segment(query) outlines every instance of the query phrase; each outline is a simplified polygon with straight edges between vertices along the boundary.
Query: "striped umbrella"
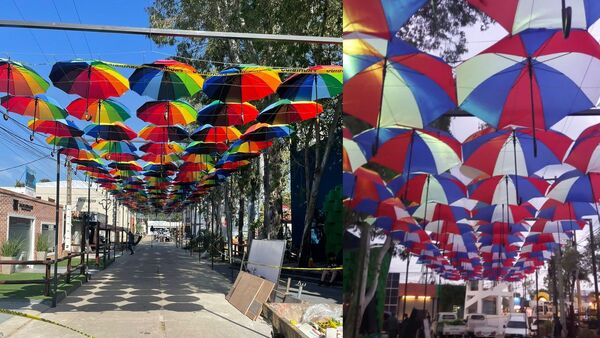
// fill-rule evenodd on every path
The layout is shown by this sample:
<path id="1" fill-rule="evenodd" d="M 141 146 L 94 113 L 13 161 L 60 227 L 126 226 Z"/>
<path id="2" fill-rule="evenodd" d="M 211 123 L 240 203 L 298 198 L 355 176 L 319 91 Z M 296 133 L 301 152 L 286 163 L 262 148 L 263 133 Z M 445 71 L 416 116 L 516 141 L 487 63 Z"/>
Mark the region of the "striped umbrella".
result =
<path id="1" fill-rule="evenodd" d="M 166 143 L 147 142 L 139 147 L 139 150 L 143 152 L 155 154 L 163 154 L 165 155 L 173 153 L 180 153 L 185 149 L 179 144 L 174 142 Z"/>
<path id="2" fill-rule="evenodd" d="M 257 121 L 270 124 L 288 124 L 307 120 L 315 118 L 323 112 L 323 106 L 317 103 L 310 101 L 291 101 L 286 99 L 282 99 L 270 105 L 261 111 L 257 118 Z"/>
<path id="3" fill-rule="evenodd" d="M 551 186 L 547 194 L 548 198 L 561 202 L 579 202 L 600 203 L 600 178 L 600 174 L 596 173 L 590 173 L 586 175 L 583 175 L 579 172 L 574 170 L 561 175 Z"/>
<path id="4" fill-rule="evenodd" d="M 136 132 L 126 125 L 120 122 L 116 122 L 111 124 L 94 124 L 90 125 L 85 128 L 85 132 L 88 136 L 101 139 L 112 141 L 122 141 L 126 140 L 128 141 L 136 138 L 137 134 Z"/>
<path id="5" fill-rule="evenodd" d="M 348 0 L 344 2 L 343 11 L 343 29 L 344 35 L 356 32 L 364 33 L 380 37 L 386 39 L 392 38 L 417 10 L 426 4 L 426 0 L 399 0 L 395 1 L 381 0 L 367 2 L 359 0 Z"/>
<path id="6" fill-rule="evenodd" d="M 253 125 L 244 132 L 239 138 L 246 141 L 269 141 L 277 138 L 288 137 L 292 133 L 292 129 L 287 125 L 271 125 L 264 123 L 258 123 Z"/>
<path id="7" fill-rule="evenodd" d="M 171 142 L 176 142 L 184 140 L 188 138 L 188 134 L 186 130 L 181 127 L 177 126 L 163 126 L 149 125 L 142 129 L 139 133 L 139 137 L 146 140 L 151 141 L 164 143 Z"/>
<path id="8" fill-rule="evenodd" d="M 543 197 L 550 184 L 546 180 L 531 176 L 527 177 L 519 177 L 515 175 L 500 175 L 478 180 L 468 185 L 469 198 L 474 200 L 483 202 L 489 204 L 519 204 L 524 201 L 526 202 L 534 198 Z"/>
<path id="9" fill-rule="evenodd" d="M 69 94 L 75 94 L 88 99 L 107 99 L 105 98 L 120 96 L 129 89 L 127 79 L 120 74 L 106 63 L 98 60 L 84 60 L 78 59 L 73 61 L 58 62 L 53 65 L 51 72 L 49 76 L 54 85 L 58 88 Z"/>
<path id="10" fill-rule="evenodd" d="M 83 131 L 80 130 L 73 122 L 66 120 L 56 120 L 52 121 L 42 120 L 38 120 L 34 121 L 32 120 L 28 122 L 28 127 L 34 131 L 34 132 L 38 132 L 59 137 L 79 137 L 83 135 Z"/>
<path id="11" fill-rule="evenodd" d="M 255 120 L 259 113 L 255 106 L 247 102 L 240 103 L 226 102 L 216 100 L 205 106 L 197 113 L 197 122 L 199 125 L 208 124 L 216 126 L 222 126 L 243 125 Z"/>
<path id="12" fill-rule="evenodd" d="M 31 68 L 19 62 L 13 61 L 9 59 L 0 58 L 0 92 L 4 92 L 8 95 L 33 96 L 44 93 L 49 88 L 49 83 Z"/>
<path id="13" fill-rule="evenodd" d="M 67 115 L 66 111 L 62 108 L 57 101 L 43 94 L 38 94 L 34 96 L 5 96 L 0 99 L 0 104 L 10 112 L 26 116 L 32 116 L 34 122 L 37 120 L 42 120 L 51 121 L 61 119 L 65 119 Z M 32 134 L 29 139 L 33 142 L 34 135 Z"/>
<path id="14" fill-rule="evenodd" d="M 190 136 L 191 139 L 196 141 L 213 142 L 223 142 L 227 143 L 235 141 L 239 139 L 241 135 L 240 131 L 236 127 L 221 126 L 203 125 L 196 129 Z"/>
<path id="15" fill-rule="evenodd" d="M 243 102 L 261 99 L 274 93 L 281 82 L 278 73 L 270 68 L 253 65 L 241 65 L 229 68 L 219 72 L 219 75 L 208 77 L 204 83 L 203 91 L 209 98 L 226 102 Z"/>
<path id="16" fill-rule="evenodd" d="M 144 64 L 135 70 L 129 78 L 129 85 L 131 89 L 141 95 L 147 96 L 157 100 L 174 100 L 183 97 L 191 97 L 201 90 L 204 80 L 200 74 L 190 65 L 173 60 L 158 60 L 148 64 Z"/>
<path id="17" fill-rule="evenodd" d="M 576 140 L 567 157 L 565 162 L 573 166 L 579 170 L 585 173 L 593 172 L 598 173 L 600 172 L 600 124 L 596 124 L 583 131 Z"/>
<path id="18" fill-rule="evenodd" d="M 293 74 L 280 84 L 277 90 L 278 95 L 282 98 L 297 101 L 316 101 L 320 99 L 335 97 L 341 93 L 343 84 L 343 70 L 342 66 L 332 65 L 321 65 L 309 67 L 305 72 Z"/>
<path id="19" fill-rule="evenodd" d="M 167 126 L 174 125 L 187 125 L 196 121 L 197 113 L 195 109 L 189 104 L 183 101 L 148 101 L 137 109 L 137 116 L 142 120 L 157 125 L 163 125 Z"/>
<path id="20" fill-rule="evenodd" d="M 93 99 L 91 100 L 83 98 L 78 98 L 71 102 L 66 109 L 69 114 L 81 120 L 88 121 L 98 124 L 104 124 L 118 122 L 122 122 L 130 118 L 130 115 L 127 107 L 113 99 Z"/>

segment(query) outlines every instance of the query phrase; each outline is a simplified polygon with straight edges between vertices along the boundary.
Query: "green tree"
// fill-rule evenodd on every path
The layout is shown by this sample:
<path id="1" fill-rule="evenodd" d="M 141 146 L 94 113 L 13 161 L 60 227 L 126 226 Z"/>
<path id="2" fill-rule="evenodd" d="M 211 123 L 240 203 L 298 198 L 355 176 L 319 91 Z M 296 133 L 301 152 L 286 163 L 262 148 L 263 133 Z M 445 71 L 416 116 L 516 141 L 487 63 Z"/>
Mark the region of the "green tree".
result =
<path id="1" fill-rule="evenodd" d="M 15 185 L 13 186 L 18 187 L 25 187 L 25 183 L 24 182 L 20 180 L 16 180 Z"/>

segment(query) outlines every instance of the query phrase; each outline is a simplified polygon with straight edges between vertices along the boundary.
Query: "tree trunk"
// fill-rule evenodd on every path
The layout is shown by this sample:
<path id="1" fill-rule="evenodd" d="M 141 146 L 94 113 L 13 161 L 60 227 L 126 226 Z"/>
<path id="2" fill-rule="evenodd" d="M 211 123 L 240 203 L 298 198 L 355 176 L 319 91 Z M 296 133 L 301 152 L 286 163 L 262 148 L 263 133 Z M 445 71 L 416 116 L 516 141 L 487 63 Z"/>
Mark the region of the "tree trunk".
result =
<path id="1" fill-rule="evenodd" d="M 271 205 L 270 203 L 271 199 L 270 176 L 270 172 L 269 155 L 267 150 L 263 155 L 263 178 L 264 200 L 264 210 L 263 229 L 263 233 L 268 240 L 271 233 Z"/>
<path id="2" fill-rule="evenodd" d="M 350 296 L 348 309 L 344 311 L 344 336 L 352 338 L 356 338 L 359 337 L 359 332 L 362 319 L 361 302 L 364 298 L 364 291 L 366 288 L 366 284 L 368 273 L 368 265 L 370 250 L 369 251 L 370 241 L 370 226 L 366 223 L 362 222 L 356 226 L 360 229 L 360 245 L 358 251 L 357 266 L 352 283 L 351 290 L 345 290 Z"/>
<path id="3" fill-rule="evenodd" d="M 243 196 L 241 196 L 239 201 L 238 220 L 238 256 L 241 258 L 243 255 L 243 241 L 244 237 L 243 234 L 244 216 L 245 200 Z"/>
<path id="4" fill-rule="evenodd" d="M 311 225 L 312 225 L 322 175 L 323 168 L 327 162 L 333 143 L 337 138 L 336 131 L 341 118 L 341 98 L 338 103 L 332 123 L 328 131 L 327 141 L 320 162 L 315 164 L 315 168 L 309 198 L 307 202 L 307 206 L 305 216 L 303 233 L 300 247 L 299 264 L 301 266 L 306 266 L 308 259 L 306 253 L 308 248 Z"/>
<path id="5" fill-rule="evenodd" d="M 233 223 L 232 216 L 232 207 L 230 204 L 231 183 L 228 180 L 225 184 L 225 211 L 227 231 L 227 240 L 228 260 L 231 265 L 232 261 L 232 227 Z"/>

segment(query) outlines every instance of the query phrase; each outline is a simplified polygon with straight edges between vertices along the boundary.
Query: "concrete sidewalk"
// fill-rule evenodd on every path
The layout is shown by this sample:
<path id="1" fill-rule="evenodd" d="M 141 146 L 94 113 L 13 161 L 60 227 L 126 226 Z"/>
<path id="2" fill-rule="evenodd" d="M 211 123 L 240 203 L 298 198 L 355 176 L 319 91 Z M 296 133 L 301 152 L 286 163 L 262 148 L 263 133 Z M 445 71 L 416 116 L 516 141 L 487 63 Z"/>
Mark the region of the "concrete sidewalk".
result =
<path id="1" fill-rule="evenodd" d="M 93 280 L 82 286 L 66 298 L 54 309 L 39 309 L 43 318 L 61 323 L 96 337 L 271 337 L 271 327 L 260 318 L 252 322 L 224 299 L 232 283 L 223 276 L 212 271 L 209 264 L 201 264 L 171 243 L 155 243 L 151 248 L 148 242 L 141 242 L 134 256 L 123 256 L 105 270 L 95 275 Z M 82 337 L 78 333 L 56 326 L 38 321 L 16 318 L 0 324 L 0 337 Z M 37 305 L 31 305 L 34 311 Z"/>

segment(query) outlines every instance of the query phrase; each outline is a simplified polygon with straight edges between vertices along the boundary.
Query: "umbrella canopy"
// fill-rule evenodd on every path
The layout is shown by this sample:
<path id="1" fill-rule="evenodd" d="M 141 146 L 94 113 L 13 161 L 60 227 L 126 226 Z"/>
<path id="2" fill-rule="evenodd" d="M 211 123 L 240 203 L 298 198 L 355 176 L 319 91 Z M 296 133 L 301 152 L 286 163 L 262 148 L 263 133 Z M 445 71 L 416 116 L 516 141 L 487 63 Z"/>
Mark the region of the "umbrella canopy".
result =
<path id="1" fill-rule="evenodd" d="M 8 95 L 13 95 L 32 96 L 46 92 L 49 86 L 48 82 L 42 78 L 39 74 L 29 67 L 19 62 L 13 61 L 8 59 L 0 58 L 0 92 L 4 92 Z"/>
<path id="2" fill-rule="evenodd" d="M 253 65 L 240 65 L 234 67 L 228 68 L 219 72 L 219 75 L 210 77 L 205 81 L 203 88 L 204 92 L 209 98 L 226 102 L 243 102 L 261 99 L 274 93 L 281 82 L 278 73 L 269 68 Z"/>
<path id="3" fill-rule="evenodd" d="M 347 205 L 358 212 L 375 215 L 379 203 L 393 197 L 386 184 L 377 172 L 364 168 L 358 168 L 353 174 L 343 173 L 343 197 L 348 198 Z"/>
<path id="4" fill-rule="evenodd" d="M 427 0 L 405 0 L 393 1 L 381 0 L 369 2 L 365 2 L 360 0 L 349 0 L 344 3 L 343 10 L 343 31 L 345 35 L 349 33 L 356 32 L 365 33 L 387 39 L 393 37 L 415 12 L 425 4 Z"/>
<path id="5" fill-rule="evenodd" d="M 373 38 L 368 39 L 345 39 L 344 44 L 344 112 L 375 127 L 398 125 L 417 128 L 425 127 L 448 111 L 456 107 L 455 86 L 451 67 L 439 58 L 422 52 L 398 38 L 383 41 Z"/>
<path id="6" fill-rule="evenodd" d="M 600 73 L 600 46 L 587 31 L 575 30 L 567 40 L 559 30 L 541 30 L 530 30 L 506 37 L 476 56 L 459 65 L 456 70 L 457 78 L 458 100 L 461 108 L 478 117 L 493 127 L 520 126 L 548 129 L 569 114 L 585 110 L 594 107 L 600 96 L 600 88 L 594 84 Z"/>
<path id="7" fill-rule="evenodd" d="M 254 154 L 258 155 L 264 150 L 270 147 L 274 143 L 271 141 L 249 141 L 239 140 L 230 145 L 228 152 L 234 154 Z"/>
<path id="8" fill-rule="evenodd" d="M 128 110 L 124 105 L 112 99 L 95 99 L 91 100 L 84 98 L 78 98 L 71 102 L 66 109 L 69 114 L 81 120 L 90 121 L 97 124 L 102 124 L 118 122 L 122 122 L 130 118 Z"/>
<path id="9" fill-rule="evenodd" d="M 593 172 L 597 173 L 600 172 L 600 124 L 596 124 L 583 131 L 576 140 L 565 161 L 568 164 L 573 166 L 584 173 Z"/>
<path id="10" fill-rule="evenodd" d="M 243 125 L 255 120 L 259 113 L 255 106 L 247 102 L 239 103 L 226 102 L 216 100 L 205 106 L 197 113 L 197 121 L 199 125 L 208 124 L 216 126 L 222 126 Z"/>
<path id="11" fill-rule="evenodd" d="M 537 171 L 549 165 L 560 164 L 573 140 L 560 133 L 553 131 L 538 130 L 536 135 L 538 142 L 538 157 L 530 156 L 534 145 L 533 129 L 525 128 L 495 130 L 491 128 L 487 128 L 472 135 L 464 141 L 462 148 L 464 165 L 478 170 L 490 176 L 502 175 L 531 176 Z"/>
<path id="12" fill-rule="evenodd" d="M 365 155 L 363 151 L 357 143 L 351 139 L 345 137 L 343 138 L 342 157 L 342 163 L 343 171 L 347 171 L 352 172 L 363 165 L 367 163 Z"/>
<path id="13" fill-rule="evenodd" d="M 49 120 L 66 119 L 67 113 L 60 105 L 57 101 L 43 94 L 38 94 L 34 96 L 5 96 L 0 99 L 0 104 L 10 112 L 26 116 L 30 116 L 34 118 L 34 120 Z"/>
<path id="14" fill-rule="evenodd" d="M 437 174 L 441 173 L 460 164 L 461 152 L 460 143 L 447 133 L 431 129 L 419 130 L 395 126 L 391 127 L 369 129 L 357 135 L 353 138 L 363 150 L 369 162 L 376 163 L 399 173 L 422 172 Z"/>
<path id="15" fill-rule="evenodd" d="M 53 121 L 41 120 L 32 120 L 28 122 L 28 127 L 35 132 L 46 133 L 44 134 L 53 135 L 59 137 L 79 137 L 83 135 L 83 131 L 77 128 L 77 127 L 73 122 L 66 120 L 57 120 Z"/>
<path id="16" fill-rule="evenodd" d="M 578 221 L 590 216 L 592 216 L 597 214 L 596 210 L 591 203 L 581 202 L 571 202 L 563 203 L 550 199 L 541 206 L 536 218 L 544 219 L 550 221 L 571 220 Z"/>
<path id="17" fill-rule="evenodd" d="M 277 90 L 278 95 L 282 98 L 297 101 L 315 101 L 321 99 L 335 97 L 341 93 L 343 85 L 343 70 L 342 66 L 332 65 L 321 65 L 309 67 L 306 72 L 294 74 L 281 83 Z"/>
<path id="18" fill-rule="evenodd" d="M 559 3 L 549 6 L 542 1 L 528 0 L 514 0 L 501 2 L 481 0 L 467 0 L 470 4 L 487 14 L 495 20 L 511 34 L 515 34 L 530 29 L 544 28 L 551 29 L 559 29 L 564 28 L 563 13 L 562 8 Z M 587 29 L 599 19 L 600 15 L 600 7 L 596 1 L 584 0 L 570 0 L 566 2 L 566 6 L 570 7 L 572 12 L 570 23 L 570 28 L 577 29 Z"/>
<path id="19" fill-rule="evenodd" d="M 137 110 L 137 116 L 142 120 L 157 125 L 169 126 L 170 125 L 186 125 L 196 121 L 197 113 L 195 109 L 189 104 L 183 101 L 148 101 L 139 108 Z"/>
<path id="20" fill-rule="evenodd" d="M 546 180 L 538 178 L 532 176 L 528 177 L 521 177 L 514 175 L 500 175 L 478 180 L 468 185 L 469 198 L 489 204 L 519 204 L 531 200 L 532 198 L 543 197 L 550 184 Z"/>
<path id="21" fill-rule="evenodd" d="M 219 154 L 224 152 L 229 148 L 225 143 L 217 142 L 210 142 L 194 141 L 189 144 L 185 149 L 185 153 L 206 154 Z"/>
<path id="22" fill-rule="evenodd" d="M 276 138 L 288 137 L 292 133 L 292 129 L 287 125 L 271 125 L 264 123 L 258 123 L 253 125 L 249 128 L 239 138 L 246 141 L 268 141 L 272 140 Z"/>
<path id="23" fill-rule="evenodd" d="M 93 148 L 86 142 L 80 137 L 58 137 L 51 135 L 46 138 L 46 142 L 54 146 L 62 148 L 75 149 L 80 149 L 90 151 L 88 152 L 93 152 Z"/>
<path id="24" fill-rule="evenodd" d="M 412 203 L 423 204 L 430 202 L 437 202 L 445 204 L 449 204 L 466 197 L 466 188 L 464 184 L 450 174 L 434 175 L 419 173 L 410 174 L 408 181 L 404 175 L 399 175 L 394 178 L 388 183 L 388 187 L 398 196 L 404 198 Z"/>
<path id="25" fill-rule="evenodd" d="M 240 138 L 241 134 L 237 128 L 233 127 L 221 126 L 203 125 L 195 130 L 190 136 L 191 139 L 196 141 L 213 142 L 232 142 L 237 140 Z"/>
<path id="26" fill-rule="evenodd" d="M 257 118 L 259 122 L 271 124 L 288 124 L 307 120 L 315 118 L 323 112 L 323 107 L 319 103 L 308 101 L 291 101 L 286 99 L 282 99 L 270 105 L 260 112 Z"/>
<path id="27" fill-rule="evenodd" d="M 122 141 L 126 140 L 128 141 L 137 137 L 137 133 L 131 129 L 131 128 L 120 122 L 116 122 L 112 124 L 96 124 L 90 125 L 85 128 L 85 133 L 89 136 L 106 140 L 113 141 Z"/>
<path id="28" fill-rule="evenodd" d="M 125 78 L 110 66 L 102 61 L 94 60 L 71 60 L 73 61 L 58 62 L 53 65 L 51 72 L 49 76 L 54 85 L 69 94 L 76 94 L 82 97 L 90 99 L 103 99 L 120 96 L 129 89 L 127 79 Z"/>
<path id="29" fill-rule="evenodd" d="M 115 141 L 99 140 L 91 145 L 93 148 L 101 153 L 101 157 L 108 160 L 115 161 L 124 162 L 137 160 L 139 158 L 135 152 L 136 148 L 131 142 L 127 141 Z"/>
<path id="30" fill-rule="evenodd" d="M 179 171 L 182 172 L 190 172 L 203 171 L 207 171 L 211 170 L 215 167 L 209 163 L 205 163 L 199 162 L 201 163 L 195 163 L 185 162 L 179 167 Z"/>
<path id="31" fill-rule="evenodd" d="M 476 209 L 473 213 L 472 219 L 490 222 L 498 222 L 519 223 L 524 221 L 528 218 L 532 218 L 535 214 L 535 210 L 533 207 L 524 205 L 516 205 L 496 204 L 498 205 L 487 206 Z"/>
<path id="32" fill-rule="evenodd" d="M 157 100 L 174 100 L 183 97 L 191 97 L 201 90 L 204 80 L 200 74 L 190 65 L 173 60 L 157 60 L 152 63 L 143 65 L 135 70 L 129 78 L 129 85 L 131 89 L 141 95 L 147 96 Z"/>
<path id="33" fill-rule="evenodd" d="M 163 126 L 149 125 L 142 129 L 139 133 L 139 137 L 146 140 L 151 141 L 164 143 L 171 142 L 176 142 L 184 140 L 188 138 L 188 134 L 185 129 L 179 126 Z"/>
<path id="34" fill-rule="evenodd" d="M 147 142 L 139 147 L 139 150 L 147 153 L 158 154 L 163 154 L 180 153 L 185 149 L 179 144 L 174 142 L 166 143 Z"/>
<path id="35" fill-rule="evenodd" d="M 148 153 L 143 155 L 140 159 L 146 162 L 153 163 L 170 163 L 181 160 L 181 159 L 178 155 L 174 153 L 168 154 L 160 154 Z"/>
<path id="36" fill-rule="evenodd" d="M 130 162 L 113 162 L 107 165 L 110 167 L 113 168 L 120 170 L 141 171 L 142 167 L 137 163 L 133 161 L 128 161 Z"/>
<path id="37" fill-rule="evenodd" d="M 584 175 L 577 171 L 571 171 L 560 176 L 550 187 L 547 196 L 549 198 L 561 202 L 581 202 L 600 203 L 600 175 L 596 173 L 591 173 Z"/>
<path id="38" fill-rule="evenodd" d="M 539 219 L 535 221 L 530 229 L 530 233 L 563 233 L 571 231 L 582 230 L 585 224 L 585 221 L 551 221 L 543 219 Z"/>

